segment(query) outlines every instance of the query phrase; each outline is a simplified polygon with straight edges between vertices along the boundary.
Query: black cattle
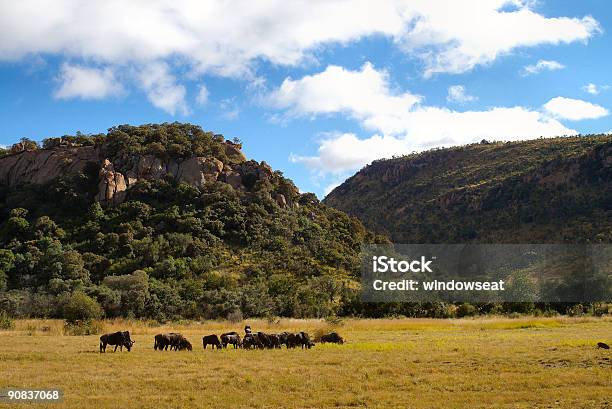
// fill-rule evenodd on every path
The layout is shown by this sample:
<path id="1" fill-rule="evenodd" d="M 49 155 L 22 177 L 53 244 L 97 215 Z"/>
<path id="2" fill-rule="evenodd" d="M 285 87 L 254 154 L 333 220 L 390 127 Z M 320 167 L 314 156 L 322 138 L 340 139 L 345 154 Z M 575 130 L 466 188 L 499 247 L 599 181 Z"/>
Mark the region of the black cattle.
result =
<path id="1" fill-rule="evenodd" d="M 598 342 L 597 345 L 598 348 L 606 349 L 610 349 L 609 345 L 606 345 L 608 344 L 602 342 Z"/>
<path id="2" fill-rule="evenodd" d="M 310 349 L 311 347 L 315 345 L 310 339 L 309 334 L 305 332 L 301 332 L 298 334 L 299 344 L 301 345 L 302 349 L 306 348 Z"/>
<path id="3" fill-rule="evenodd" d="M 264 345 L 261 341 L 258 335 L 259 334 L 247 333 L 244 338 L 243 341 L 243 347 L 246 349 L 256 348 L 260 348 L 263 349 Z"/>
<path id="4" fill-rule="evenodd" d="M 264 347 L 269 349 L 273 348 L 273 343 L 270 337 L 270 335 L 262 332 L 257 332 L 257 337 L 258 335 L 259 340 L 263 345 Z"/>
<path id="5" fill-rule="evenodd" d="M 213 350 L 215 346 L 218 350 L 223 348 L 220 340 L 218 336 L 214 334 L 213 335 L 203 336 L 202 341 L 204 349 L 206 349 L 207 345 L 211 345 Z"/>
<path id="6" fill-rule="evenodd" d="M 155 337 L 154 346 L 154 350 L 161 350 L 159 351 L 166 350 L 170 345 L 170 338 L 168 334 L 157 334 Z"/>
<path id="7" fill-rule="evenodd" d="M 244 329 L 245 331 L 245 335 L 247 334 L 251 334 L 252 332 L 251 327 L 248 325 L 246 325 Z"/>
<path id="8" fill-rule="evenodd" d="M 273 348 L 277 348 L 280 349 L 282 344 L 281 343 L 279 334 L 269 334 L 268 337 L 271 344 Z"/>
<path id="9" fill-rule="evenodd" d="M 105 352 L 107 345 L 115 345 L 114 352 L 116 352 L 117 347 L 120 347 L 121 352 L 124 345 L 129 352 L 135 341 L 132 341 L 128 330 L 123 332 L 119 331 L 114 333 L 105 334 L 100 337 L 100 353 Z"/>
<path id="10" fill-rule="evenodd" d="M 185 350 L 192 351 L 192 344 L 185 338 L 183 338 L 179 340 L 178 347 L 177 347 L 179 351 Z"/>
<path id="11" fill-rule="evenodd" d="M 344 343 L 344 339 L 335 332 L 333 332 L 328 334 L 321 336 L 320 341 L 322 343 L 333 343 L 342 344 Z"/>
<path id="12" fill-rule="evenodd" d="M 286 339 L 286 344 L 287 348 L 294 348 L 301 344 L 301 338 L 300 334 L 288 333 Z"/>
<path id="13" fill-rule="evenodd" d="M 234 333 L 226 333 L 222 334 L 220 338 L 222 346 L 226 349 L 228 344 L 232 344 L 234 347 L 234 349 L 239 348 L 242 346 L 242 342 L 240 337 L 237 333 L 233 332 Z"/>
<path id="14" fill-rule="evenodd" d="M 287 343 L 287 338 L 289 334 L 288 332 L 285 332 L 278 334 L 279 342 L 280 345 L 285 344 L 288 348 Z"/>

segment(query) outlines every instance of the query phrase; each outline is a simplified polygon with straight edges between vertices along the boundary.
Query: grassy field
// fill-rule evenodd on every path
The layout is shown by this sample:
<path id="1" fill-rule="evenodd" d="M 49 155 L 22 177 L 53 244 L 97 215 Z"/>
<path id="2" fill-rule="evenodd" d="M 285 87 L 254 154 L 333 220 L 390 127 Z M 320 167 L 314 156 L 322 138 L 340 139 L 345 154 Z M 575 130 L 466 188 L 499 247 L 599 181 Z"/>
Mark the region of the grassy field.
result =
<path id="1" fill-rule="evenodd" d="M 446 320 L 409 319 L 395 320 L 348 320 L 334 327 L 349 341 L 344 345 L 317 345 L 311 350 L 202 350 L 202 335 L 232 330 L 242 331 L 244 323 L 210 322 L 158 327 L 141 322 L 107 321 L 102 323 L 105 331 L 130 330 L 136 343 L 132 352 L 98 354 L 98 336 L 63 336 L 61 321 L 17 320 L 14 330 L 0 332 L 0 387 L 61 387 L 65 392 L 64 402 L 57 404 L 38 404 L 34 407 L 103 408 L 184 408 L 188 407 L 235 408 L 320 408 L 324 407 L 451 408 L 612 408 L 612 353 L 595 347 L 598 341 L 612 343 L 612 319 L 534 318 L 506 319 L 484 319 Z M 253 329 L 273 332 L 305 330 L 312 334 L 331 328 L 327 322 L 312 320 L 283 320 L 277 323 L 250 320 Z M 157 352 L 153 350 L 153 335 L 171 330 L 180 331 L 194 344 L 194 352 Z M 27 407 L 10 403 L 10 408 Z"/>

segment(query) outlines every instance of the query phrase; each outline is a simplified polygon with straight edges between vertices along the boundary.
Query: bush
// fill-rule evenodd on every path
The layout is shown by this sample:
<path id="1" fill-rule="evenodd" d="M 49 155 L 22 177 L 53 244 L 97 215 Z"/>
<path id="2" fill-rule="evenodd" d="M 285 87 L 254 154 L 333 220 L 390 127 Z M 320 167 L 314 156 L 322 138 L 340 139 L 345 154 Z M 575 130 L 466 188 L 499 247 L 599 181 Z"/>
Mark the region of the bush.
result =
<path id="1" fill-rule="evenodd" d="M 2 330 L 6 330 L 14 328 L 14 322 L 12 318 L 10 317 L 6 311 L 0 311 L 0 329 Z"/>
<path id="2" fill-rule="evenodd" d="M 243 317 L 242 312 L 238 309 L 239 310 L 235 310 L 227 314 L 227 320 L 232 323 L 238 323 L 243 321 Z"/>
<path id="3" fill-rule="evenodd" d="M 96 335 L 102 332 L 102 326 L 100 322 L 96 321 L 89 320 L 83 321 L 79 320 L 74 322 L 66 322 L 64 328 L 64 334 L 67 335 L 79 336 L 88 335 Z"/>
<path id="4" fill-rule="evenodd" d="M 70 324 L 76 324 L 80 322 L 85 322 L 102 317 L 102 310 L 99 304 L 93 299 L 84 293 L 79 291 L 70 294 L 62 294 L 58 299 L 58 311 L 61 317 L 65 319 Z"/>
<path id="5" fill-rule="evenodd" d="M 460 317 L 473 316 L 477 314 L 477 310 L 476 307 L 471 304 L 467 303 L 463 303 L 458 307 L 457 312 L 457 317 Z"/>

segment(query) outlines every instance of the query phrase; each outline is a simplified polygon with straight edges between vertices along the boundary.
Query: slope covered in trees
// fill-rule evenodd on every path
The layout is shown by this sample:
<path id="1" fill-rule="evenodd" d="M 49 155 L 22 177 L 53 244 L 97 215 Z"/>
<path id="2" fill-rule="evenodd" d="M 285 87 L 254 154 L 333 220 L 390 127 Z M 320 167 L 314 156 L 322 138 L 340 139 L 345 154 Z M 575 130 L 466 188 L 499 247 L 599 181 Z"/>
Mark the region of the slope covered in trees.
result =
<path id="1" fill-rule="evenodd" d="M 607 243 L 612 243 L 612 135 L 593 135 L 513 142 L 483 143 L 445 149 L 441 149 L 375 162 L 367 166 L 334 190 L 324 199 L 324 203 L 359 218 L 366 227 L 378 233 L 385 234 L 397 243 Z"/>
<path id="2" fill-rule="evenodd" d="M 348 313 L 357 305 L 359 243 L 384 240 L 367 232 L 359 221 L 320 203 L 312 193 L 300 194 L 292 182 L 263 162 L 246 161 L 237 141 L 232 143 L 192 125 L 176 123 L 133 127 L 125 125 L 112 128 L 104 135 L 80 135 L 45 140 L 42 147 L 26 139 L 1 154 L 0 165 L 0 308 L 16 316 L 60 316 L 76 319 L 102 315 L 148 317 L 158 319 L 269 316 L 309 317 Z"/>

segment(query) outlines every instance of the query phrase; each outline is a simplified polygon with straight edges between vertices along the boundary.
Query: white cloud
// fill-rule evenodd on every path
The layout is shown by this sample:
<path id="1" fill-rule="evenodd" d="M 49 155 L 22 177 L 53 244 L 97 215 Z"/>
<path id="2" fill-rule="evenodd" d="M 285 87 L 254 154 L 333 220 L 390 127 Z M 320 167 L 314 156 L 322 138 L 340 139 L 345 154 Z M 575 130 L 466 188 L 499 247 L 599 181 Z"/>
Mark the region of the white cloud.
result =
<path id="1" fill-rule="evenodd" d="M 453 102 L 461 104 L 477 100 L 477 97 L 467 94 L 466 91 L 465 86 L 461 85 L 453 85 L 448 88 L 447 101 L 452 103 Z"/>
<path id="2" fill-rule="evenodd" d="M 198 93 L 196 97 L 196 102 L 200 105 L 206 105 L 208 101 L 209 96 L 209 92 L 205 85 L 201 84 L 198 88 Z"/>
<path id="3" fill-rule="evenodd" d="M 582 87 L 583 90 L 588 93 L 594 95 L 596 95 L 600 92 L 596 84 L 590 83 Z"/>
<path id="4" fill-rule="evenodd" d="M 495 107 L 480 111 L 458 111 L 423 104 L 421 98 L 410 93 L 393 91 L 386 73 L 375 69 L 368 62 L 360 70 L 351 71 L 332 65 L 319 74 L 306 76 L 299 80 L 286 79 L 279 88 L 269 94 L 267 102 L 286 111 L 286 116 L 309 116 L 341 114 L 357 119 L 364 128 L 377 133 L 372 137 L 361 139 L 353 134 L 337 134 L 323 139 L 315 156 L 292 156 L 291 160 L 325 172 L 339 173 L 365 165 L 375 159 L 438 146 L 459 145 L 478 141 L 484 138 L 491 140 L 515 140 L 577 133 L 546 113 L 520 106 L 508 107 Z"/>
<path id="5" fill-rule="evenodd" d="M 369 163 L 378 158 L 390 157 L 394 155 L 409 152 L 409 146 L 407 141 L 390 136 L 385 136 L 375 135 L 367 139 L 360 139 L 355 135 L 351 133 L 330 135 L 321 141 L 316 156 L 305 156 L 291 155 L 289 160 L 295 163 L 303 163 L 307 166 L 313 169 L 322 169 L 334 173 L 341 173 L 350 169 L 354 169 Z"/>
<path id="6" fill-rule="evenodd" d="M 582 90 L 592 95 L 597 95 L 601 92 L 603 91 L 607 91 L 610 87 L 609 85 L 597 85 L 593 83 L 590 83 L 582 87 Z"/>
<path id="7" fill-rule="evenodd" d="M 610 113 L 608 110 L 602 106 L 585 101 L 576 99 L 561 97 L 555 97 L 550 100 L 544 105 L 544 109 L 556 117 L 573 121 L 587 119 L 595 119 L 606 116 Z"/>
<path id="8" fill-rule="evenodd" d="M 156 107 L 163 110 L 172 115 L 174 115 L 179 112 L 184 115 L 188 115 L 190 110 L 185 100 L 186 90 L 183 85 L 177 84 L 176 79 L 170 72 L 169 67 L 164 63 L 152 63 L 143 68 L 139 75 L 140 84 L 145 91 L 150 102 Z"/>
<path id="9" fill-rule="evenodd" d="M 453 1 L 422 1 L 411 2 L 412 11 L 417 17 L 412 21 L 412 25 L 405 28 L 405 32 L 398 40 L 406 51 L 419 53 L 425 62 L 425 76 L 440 73 L 458 73 L 467 71 L 478 65 L 489 64 L 499 57 L 510 53 L 520 47 L 529 47 L 545 44 L 565 44 L 576 41 L 585 41 L 602 30 L 596 20 L 589 16 L 578 19 L 565 17 L 549 18 L 537 13 L 532 9 L 535 2 L 527 0 Z"/>
<path id="10" fill-rule="evenodd" d="M 101 99 L 118 95 L 122 92 L 122 87 L 115 78 L 113 71 L 109 67 L 101 69 L 91 68 L 78 65 L 63 64 L 58 78 L 60 85 L 53 95 L 58 99 L 69 99 L 73 98 L 90 99 Z"/>
<path id="11" fill-rule="evenodd" d="M 276 108 L 287 109 L 290 116 L 311 115 L 330 113 L 345 113 L 356 119 L 365 122 L 367 126 L 376 129 L 382 129 L 386 132 L 391 132 L 394 125 L 402 119 L 402 116 L 421 100 L 421 97 L 410 93 L 393 93 L 388 82 L 388 74 L 384 71 L 377 71 L 368 61 L 357 71 L 350 71 L 338 66 L 331 65 L 324 71 L 314 75 L 306 76 L 298 80 L 285 79 L 279 88 L 268 95 L 267 102 Z"/>
<path id="12" fill-rule="evenodd" d="M 549 71 L 560 70 L 566 67 L 562 64 L 553 60 L 539 60 L 536 64 L 532 65 L 528 65 L 524 67 L 522 73 L 524 76 L 537 74 L 543 71 Z"/>
<path id="13" fill-rule="evenodd" d="M 199 72 L 211 72 L 228 76 L 241 76 L 251 71 L 253 62 L 260 59 L 283 65 L 295 65 L 313 56 L 312 52 L 324 44 L 345 44 L 371 35 L 381 35 L 391 39 L 406 52 L 423 60 L 426 75 L 444 72 L 463 72 L 481 64 L 487 64 L 519 47 L 586 41 L 601 29 L 594 18 L 546 17 L 533 10 L 533 0 L 489 0 L 485 2 L 470 0 L 380 0 L 374 8 L 370 0 L 285 1 L 281 0 L 267 0 L 254 2 L 249 0 L 220 1 L 184 0 L 118 0 L 96 1 L 74 0 L 22 0 L 3 3 L 0 7 L 0 60 L 15 60 L 34 54 L 50 54 L 114 64 L 143 63 L 162 60 L 177 59 Z"/>

